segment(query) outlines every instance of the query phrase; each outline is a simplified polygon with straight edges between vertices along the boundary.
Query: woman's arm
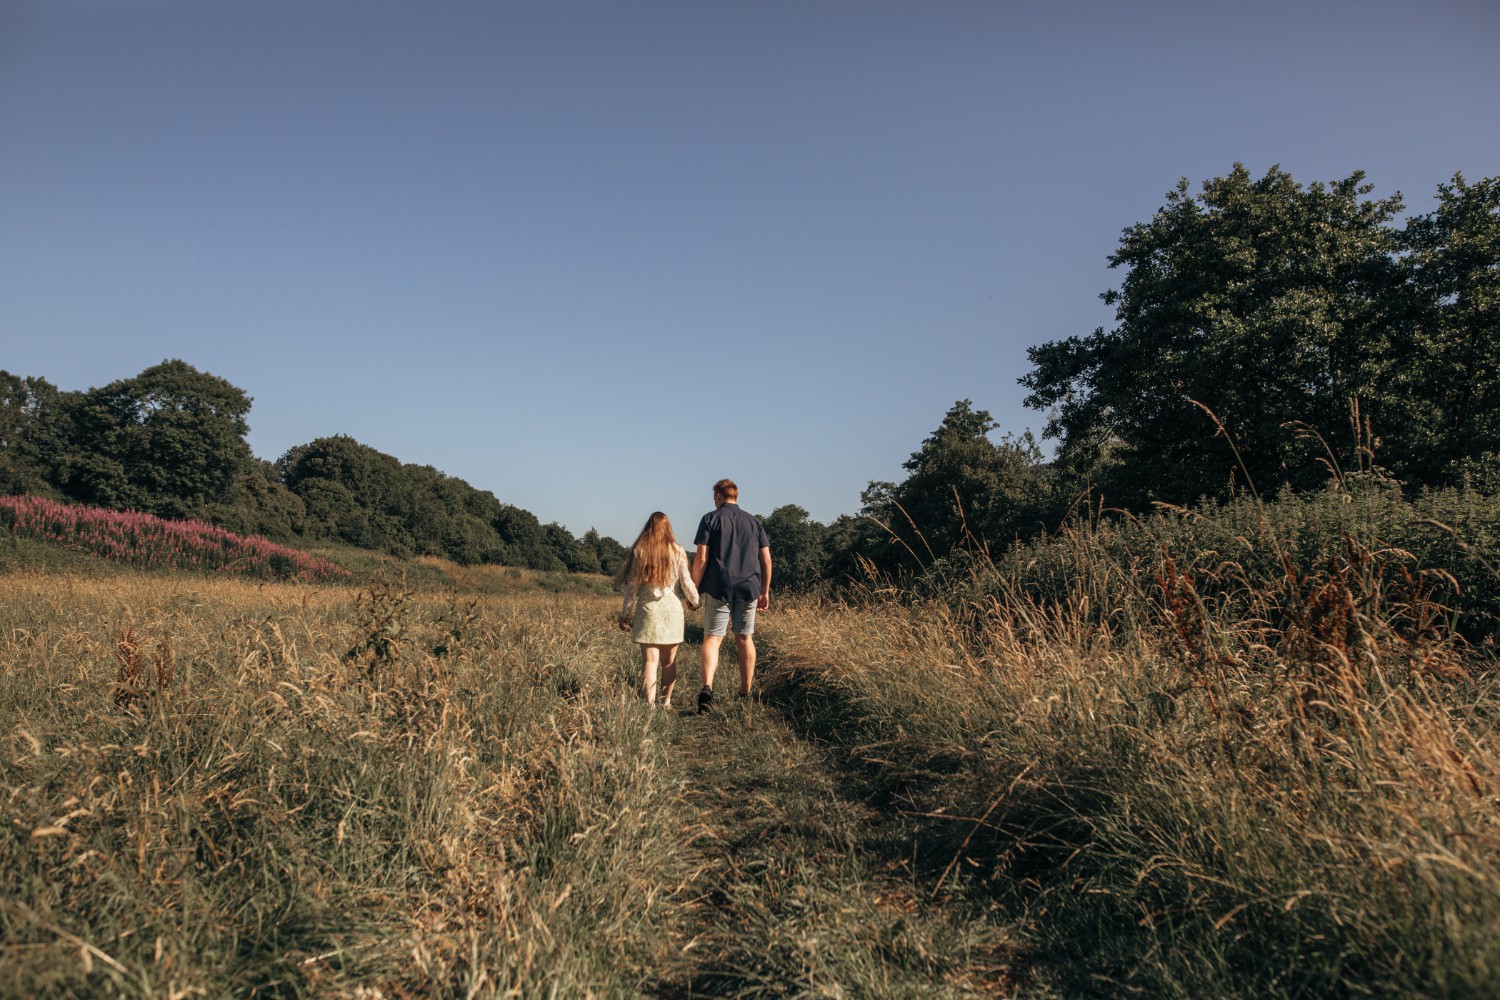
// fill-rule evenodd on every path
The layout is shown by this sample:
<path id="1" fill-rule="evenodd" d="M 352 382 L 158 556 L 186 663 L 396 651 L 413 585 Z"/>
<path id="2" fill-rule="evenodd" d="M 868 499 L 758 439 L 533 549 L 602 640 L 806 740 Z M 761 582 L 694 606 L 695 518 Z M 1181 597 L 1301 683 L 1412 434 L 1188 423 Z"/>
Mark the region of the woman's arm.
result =
<path id="1" fill-rule="evenodd" d="M 637 587 L 632 584 L 627 584 L 624 590 L 624 594 L 620 614 L 621 620 L 628 620 L 632 617 L 637 596 Z"/>
<path id="2" fill-rule="evenodd" d="M 688 563 L 685 551 L 679 545 L 678 552 L 678 566 L 679 580 L 682 591 L 690 606 L 695 609 L 701 604 L 701 597 L 693 579 L 693 573 Z"/>

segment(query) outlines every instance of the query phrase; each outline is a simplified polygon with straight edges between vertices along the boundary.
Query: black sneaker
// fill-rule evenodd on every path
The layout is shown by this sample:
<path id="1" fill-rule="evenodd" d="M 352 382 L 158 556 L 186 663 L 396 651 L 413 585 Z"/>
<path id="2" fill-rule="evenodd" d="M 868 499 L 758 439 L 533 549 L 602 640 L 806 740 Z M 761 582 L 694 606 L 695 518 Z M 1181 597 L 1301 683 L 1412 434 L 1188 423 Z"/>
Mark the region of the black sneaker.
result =
<path id="1" fill-rule="evenodd" d="M 699 714 L 705 714 L 711 711 L 713 704 L 713 691 L 711 687 L 705 686 L 699 692 L 697 700 L 697 709 Z"/>

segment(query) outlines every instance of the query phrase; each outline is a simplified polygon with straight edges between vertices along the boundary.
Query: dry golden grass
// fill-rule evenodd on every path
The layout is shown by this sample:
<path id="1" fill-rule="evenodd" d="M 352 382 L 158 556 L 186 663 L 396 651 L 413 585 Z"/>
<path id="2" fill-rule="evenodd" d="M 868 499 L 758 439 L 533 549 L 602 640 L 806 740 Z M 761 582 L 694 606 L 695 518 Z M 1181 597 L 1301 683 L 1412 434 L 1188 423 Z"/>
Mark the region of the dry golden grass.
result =
<path id="1" fill-rule="evenodd" d="M 416 996 L 561 989 L 560 995 L 617 994 L 642 976 L 652 943 L 628 933 L 632 921 L 652 912 L 654 876 L 646 878 L 660 800 L 673 786 L 651 780 L 656 754 L 628 687 L 630 649 L 604 627 L 607 600 L 522 591 L 503 598 L 377 588 L 310 587 L 126 574 L 97 580 L 71 575 L 18 573 L 0 577 L 0 691 L 9 742 L 0 775 L 5 811 L 2 994 L 161 995 L 287 994 Z"/>
<path id="2" fill-rule="evenodd" d="M 10 721 L 0 778 L 5 807 L 0 995 L 302 995 L 359 997 L 492 996 L 979 996 L 1005 978 L 1010 944 L 1004 931 L 940 907 L 918 906 L 898 867 L 904 850 L 878 815 L 841 786 L 824 755 L 762 705 L 730 702 L 712 720 L 653 711 L 638 699 L 636 650 L 613 626 L 613 599 L 540 590 L 503 570 L 434 567 L 469 590 L 313 587 L 123 574 L 101 579 L 24 571 L 0 576 L 0 700 Z M 692 647 L 684 652 L 684 701 L 696 690 Z"/>
<path id="3" fill-rule="evenodd" d="M 0 994 L 51 996 L 1074 996 L 1495 996 L 1500 980 L 1500 777 L 1494 661 L 1487 646 L 1467 646 L 1441 605 L 1446 588 L 1407 553 L 1348 538 L 1302 563 L 1275 559 L 1229 529 L 1214 552 L 1173 542 L 1132 551 L 1096 525 L 1034 548 L 1018 570 L 983 565 L 928 591 L 851 603 L 779 600 L 759 630 L 765 702 L 727 703 L 713 720 L 651 711 L 638 699 L 636 650 L 611 624 L 614 600 L 555 577 L 423 561 L 402 581 L 352 588 L 18 569 L 0 575 L 0 802 Z M 696 691 L 695 647 L 683 649 L 683 696 Z M 1494 622 L 1472 601 L 1462 621 L 1471 632 Z"/>
<path id="4" fill-rule="evenodd" d="M 842 745 L 853 761 L 883 776 L 910 812 L 931 820 L 917 840 L 926 845 L 932 889 L 997 899 L 1027 915 L 1038 989 L 1156 995 L 1310 995 L 1489 996 L 1500 983 L 1500 765 L 1494 662 L 1456 639 L 1400 556 L 1350 545 L 1344 561 L 1220 603 L 1199 595 L 1168 554 L 1134 575 L 1100 566 L 1060 599 L 1040 599 L 1002 578 L 927 602 L 793 607 L 779 621 L 770 653 L 810 707 L 808 728 Z"/>

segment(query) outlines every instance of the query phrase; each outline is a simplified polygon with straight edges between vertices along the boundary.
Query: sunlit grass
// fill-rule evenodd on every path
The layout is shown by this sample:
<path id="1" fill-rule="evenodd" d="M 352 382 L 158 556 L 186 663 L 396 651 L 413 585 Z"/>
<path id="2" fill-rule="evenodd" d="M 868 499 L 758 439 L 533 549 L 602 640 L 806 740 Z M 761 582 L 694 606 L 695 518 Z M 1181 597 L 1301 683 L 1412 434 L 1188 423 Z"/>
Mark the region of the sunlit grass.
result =
<path id="1" fill-rule="evenodd" d="M 384 588 L 359 590 L 138 575 L 96 581 L 74 575 L 15 573 L 0 577 L 0 695 L 7 742 L 0 777 L 5 793 L 0 993 L 7 995 L 160 995 L 284 993 L 415 995 L 622 992 L 646 973 L 647 943 L 631 929 L 659 903 L 651 895 L 660 858 L 659 802 L 674 786 L 650 779 L 658 751 L 621 675 L 630 655 L 613 633 L 586 624 L 605 615 L 600 599 L 535 592 L 492 598 Z"/>
<path id="2" fill-rule="evenodd" d="M 594 580 L 426 560 L 355 565 L 364 585 L 293 583 L 30 562 L 27 549 L 0 565 L 0 802 L 0 995 L 635 996 L 1494 996 L 1500 983 L 1500 789 L 1492 615 L 1473 599 L 1494 556 L 1483 521 L 1456 509 L 1449 562 L 1384 542 L 1385 522 L 1358 503 L 1296 510 L 1176 512 L 1124 522 L 1093 516 L 1000 561 L 957 561 L 916 588 L 847 601 L 777 599 L 759 628 L 764 702 L 726 702 L 713 718 L 653 711 L 637 698 L 638 652 L 611 624 L 614 603 Z M 693 646 L 682 652 L 684 694 L 696 686 Z"/>
<path id="3" fill-rule="evenodd" d="M 914 845 L 934 893 L 1001 900 L 1023 922 L 1040 986 L 1071 992 L 1187 997 L 1329 995 L 1488 996 L 1500 983 L 1500 751 L 1493 740 L 1498 701 L 1493 651 L 1465 643 L 1443 601 L 1467 582 L 1426 572 L 1411 554 L 1350 533 L 1332 536 L 1307 560 L 1288 558 L 1293 539 L 1246 532 L 1232 559 L 1154 540 L 1132 549 L 1109 524 L 1082 524 L 995 567 L 983 561 L 919 599 L 784 609 L 768 646 L 809 730 L 843 747 L 852 767 L 874 774 L 900 806 L 928 823 Z M 1245 566 L 1279 563 L 1282 572 L 1257 575 Z M 1204 534 L 1234 534 L 1211 522 L 1194 529 Z"/>

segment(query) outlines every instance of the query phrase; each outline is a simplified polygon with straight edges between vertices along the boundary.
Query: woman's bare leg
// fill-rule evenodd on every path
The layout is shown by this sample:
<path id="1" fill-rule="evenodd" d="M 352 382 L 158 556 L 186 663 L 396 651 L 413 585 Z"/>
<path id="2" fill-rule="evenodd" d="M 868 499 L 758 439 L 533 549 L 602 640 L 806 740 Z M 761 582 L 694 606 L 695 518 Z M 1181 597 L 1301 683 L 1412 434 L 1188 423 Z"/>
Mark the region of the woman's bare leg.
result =
<path id="1" fill-rule="evenodd" d="M 671 698 L 677 675 L 675 661 L 678 649 L 678 644 L 662 646 L 661 687 L 661 699 L 663 703 L 670 703 Z"/>
<path id="2" fill-rule="evenodd" d="M 655 704 L 658 692 L 658 672 L 661 646 L 642 643 L 643 663 L 642 689 L 646 702 Z"/>

